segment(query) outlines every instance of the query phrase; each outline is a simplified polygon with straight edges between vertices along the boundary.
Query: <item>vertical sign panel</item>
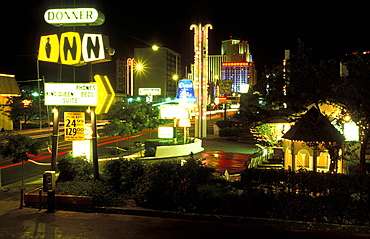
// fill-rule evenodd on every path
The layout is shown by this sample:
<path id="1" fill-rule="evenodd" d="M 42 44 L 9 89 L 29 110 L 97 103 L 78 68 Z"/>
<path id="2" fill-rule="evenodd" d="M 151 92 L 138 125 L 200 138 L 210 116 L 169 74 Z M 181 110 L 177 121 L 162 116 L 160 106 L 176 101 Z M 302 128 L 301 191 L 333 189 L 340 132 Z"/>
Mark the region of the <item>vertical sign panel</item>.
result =
<path id="1" fill-rule="evenodd" d="M 65 141 L 83 141 L 85 136 L 84 133 L 85 117 L 85 113 L 83 112 L 65 112 L 64 115 L 64 129 Z"/>

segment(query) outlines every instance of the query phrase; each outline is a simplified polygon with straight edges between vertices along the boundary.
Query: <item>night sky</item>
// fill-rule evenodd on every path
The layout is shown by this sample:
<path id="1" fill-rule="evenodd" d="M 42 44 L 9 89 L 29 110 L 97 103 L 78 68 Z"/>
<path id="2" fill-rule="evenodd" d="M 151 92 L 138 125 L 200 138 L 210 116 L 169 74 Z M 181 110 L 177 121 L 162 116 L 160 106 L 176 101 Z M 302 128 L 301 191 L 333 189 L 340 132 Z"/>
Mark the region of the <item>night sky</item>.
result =
<path id="1" fill-rule="evenodd" d="M 347 53 L 370 50 L 370 16 L 366 11 L 367 5 L 364 1 L 361 5 L 337 3 L 333 5 L 323 4 L 324 6 L 315 4 L 311 1 L 300 1 L 298 5 L 280 4 L 270 5 L 265 1 L 261 4 L 244 1 L 223 1 L 221 3 L 214 1 L 169 1 L 147 2 L 143 1 L 81 0 L 41 0 L 37 1 L 12 1 L 2 5 L 2 33 L 0 39 L 0 73 L 16 74 L 17 80 L 36 79 L 36 56 L 40 35 L 58 33 L 59 28 L 47 24 L 43 18 L 44 12 L 50 8 L 73 6 L 81 6 L 94 7 L 105 14 L 106 22 L 100 27 L 91 27 L 92 31 L 109 35 L 111 47 L 115 48 L 116 52 L 112 62 L 100 64 L 98 67 L 109 73 L 114 74 L 114 60 L 121 58 L 133 57 L 133 47 L 147 47 L 151 44 L 160 44 L 182 54 L 184 67 L 189 65 L 192 61 L 193 51 L 193 31 L 189 30 L 191 23 L 213 24 L 213 30 L 209 30 L 209 54 L 220 54 L 220 42 L 231 37 L 248 41 L 257 69 L 261 70 L 265 65 L 269 66 L 282 60 L 285 49 L 296 49 L 298 39 L 302 39 L 308 47 L 313 48 L 314 57 L 318 59 L 341 58 Z M 41 64 L 40 71 L 41 75 L 55 66 L 48 64 Z"/>

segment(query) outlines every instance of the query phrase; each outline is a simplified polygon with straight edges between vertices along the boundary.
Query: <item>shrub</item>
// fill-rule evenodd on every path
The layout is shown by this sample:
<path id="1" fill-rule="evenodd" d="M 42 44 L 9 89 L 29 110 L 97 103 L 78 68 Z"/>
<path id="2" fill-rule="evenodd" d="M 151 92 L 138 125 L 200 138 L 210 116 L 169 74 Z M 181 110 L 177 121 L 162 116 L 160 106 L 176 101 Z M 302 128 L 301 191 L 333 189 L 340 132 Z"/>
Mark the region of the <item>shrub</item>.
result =
<path id="1" fill-rule="evenodd" d="M 219 120 L 221 121 L 217 121 L 216 124 L 220 129 L 226 128 L 230 128 L 234 126 L 235 124 L 235 122 L 234 121 L 226 120 Z"/>
<path id="2" fill-rule="evenodd" d="M 89 181 L 80 181 L 76 180 L 78 181 L 59 182 L 56 188 L 56 194 L 63 195 L 87 196 L 93 197 L 95 207 L 96 206 L 122 206 L 125 202 L 124 197 L 120 196 L 108 185 L 105 182 L 101 181 L 87 180 Z"/>
<path id="3" fill-rule="evenodd" d="M 136 184 L 133 197 L 138 205 L 153 208 L 167 210 L 191 210 L 195 208 L 196 202 L 199 198 L 198 185 L 205 184 L 211 179 L 212 179 L 214 170 L 203 165 L 198 160 L 188 159 L 183 167 L 179 162 L 173 161 L 164 161 L 153 164 L 150 164 L 147 170 L 139 183 Z"/>
<path id="4" fill-rule="evenodd" d="M 281 170 L 267 170 L 247 169 L 241 175 L 241 180 L 238 184 L 238 188 L 243 189 L 243 199 L 246 202 L 240 205 L 243 211 L 247 212 L 247 216 L 252 216 L 278 218 L 292 220 L 315 221 L 320 222 L 362 224 L 370 222 L 370 216 L 368 212 L 370 209 L 370 176 L 365 174 L 348 175 L 340 174 L 318 173 L 307 171 L 303 171 L 296 172 Z"/>
<path id="5" fill-rule="evenodd" d="M 80 180 L 84 181 L 85 180 L 89 180 L 93 178 L 93 167 L 92 163 L 88 162 L 85 158 L 81 157 L 77 157 L 73 158 L 71 154 L 67 154 L 67 155 L 60 160 L 59 159 L 58 165 L 58 169 L 60 173 L 57 180 L 58 181 L 66 182 L 67 181 Z"/>
<path id="6" fill-rule="evenodd" d="M 222 137 L 237 136 L 238 136 L 238 130 L 230 128 L 223 128 L 219 130 L 219 136 Z"/>
<path id="7" fill-rule="evenodd" d="M 107 182 L 116 192 L 120 194 L 124 193 L 130 196 L 132 190 L 135 186 L 141 179 L 147 169 L 148 165 L 144 161 L 140 160 L 131 160 L 131 161 L 124 159 L 118 159 L 120 160 L 107 161 L 103 169 L 104 176 Z"/>
<path id="8" fill-rule="evenodd" d="M 204 184 L 198 186 L 198 193 L 199 195 L 196 201 L 196 206 L 197 212 L 206 213 L 227 214 L 231 214 L 236 213 L 239 209 L 239 205 L 238 201 L 240 200 L 240 196 L 236 192 L 235 188 L 231 186 L 230 182 L 222 179 L 215 179 L 208 183 Z"/>
<path id="9" fill-rule="evenodd" d="M 145 157 L 154 157 L 156 152 L 156 148 L 154 147 L 149 147 L 145 149 Z"/>

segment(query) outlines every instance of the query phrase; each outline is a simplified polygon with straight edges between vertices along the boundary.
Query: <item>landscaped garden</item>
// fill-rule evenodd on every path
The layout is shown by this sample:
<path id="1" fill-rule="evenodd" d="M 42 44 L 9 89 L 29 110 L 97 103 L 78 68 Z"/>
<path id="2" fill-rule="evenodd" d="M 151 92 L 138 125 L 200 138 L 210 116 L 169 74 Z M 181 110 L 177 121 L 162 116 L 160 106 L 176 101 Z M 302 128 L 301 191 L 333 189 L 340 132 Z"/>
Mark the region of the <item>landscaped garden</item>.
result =
<path id="1" fill-rule="evenodd" d="M 175 160 L 168 161 L 152 162 L 141 160 L 123 160 L 107 161 L 102 168 L 101 180 L 94 182 L 92 175 L 92 165 L 79 158 L 64 157 L 59 164 L 60 175 L 57 181 L 56 194 L 90 196 L 94 199 L 92 210 L 97 207 L 125 207 L 128 201 L 135 201 L 135 206 L 151 209 L 166 210 L 184 213 L 197 213 L 267 218 L 332 223 L 364 225 L 369 225 L 370 176 L 366 174 L 345 175 L 341 174 L 316 173 L 302 170 L 297 172 L 282 170 L 266 170 L 248 169 L 242 172 L 240 181 L 231 182 L 221 177 L 213 175 L 214 170 L 202 164 L 201 161 L 189 158 L 184 165 Z"/>

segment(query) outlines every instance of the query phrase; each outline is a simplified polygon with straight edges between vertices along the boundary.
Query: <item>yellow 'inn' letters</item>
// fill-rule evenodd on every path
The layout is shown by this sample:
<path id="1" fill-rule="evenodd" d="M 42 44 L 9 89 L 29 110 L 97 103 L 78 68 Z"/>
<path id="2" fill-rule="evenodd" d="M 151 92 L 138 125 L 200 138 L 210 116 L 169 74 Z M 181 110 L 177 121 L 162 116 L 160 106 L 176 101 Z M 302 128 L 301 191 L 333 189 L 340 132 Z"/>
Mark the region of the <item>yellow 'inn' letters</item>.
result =
<path id="1" fill-rule="evenodd" d="M 82 40 L 79 32 L 66 32 L 61 34 L 60 40 L 56 34 L 41 36 L 38 56 L 38 60 L 42 61 L 65 64 L 66 65 L 73 65 L 77 66 L 84 65 L 87 63 L 97 63 L 109 61 L 111 60 L 108 50 L 109 50 L 109 40 L 107 36 L 100 34 L 96 34 L 86 33 L 82 35 Z"/>

